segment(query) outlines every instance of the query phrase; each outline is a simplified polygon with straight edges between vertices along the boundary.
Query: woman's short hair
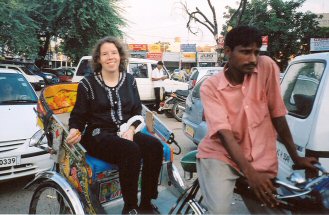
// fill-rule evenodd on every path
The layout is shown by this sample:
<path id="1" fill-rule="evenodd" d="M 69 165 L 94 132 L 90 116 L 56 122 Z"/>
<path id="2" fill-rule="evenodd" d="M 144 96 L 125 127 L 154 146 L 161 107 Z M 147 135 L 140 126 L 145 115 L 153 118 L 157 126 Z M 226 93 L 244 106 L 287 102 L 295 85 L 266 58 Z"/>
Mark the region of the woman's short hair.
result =
<path id="1" fill-rule="evenodd" d="M 249 26 L 239 26 L 235 28 L 234 28 L 226 34 L 225 40 L 224 42 L 224 46 L 228 46 L 232 51 L 236 46 L 242 45 L 240 46 L 248 46 L 254 43 L 259 47 L 261 47 L 262 43 L 262 36 L 259 30 L 253 27 Z"/>
<path id="2" fill-rule="evenodd" d="M 110 36 L 103 38 L 98 41 L 93 50 L 92 57 L 92 65 L 94 73 L 98 74 L 99 73 L 101 72 L 102 67 L 100 63 L 99 64 L 100 54 L 100 48 L 103 44 L 107 43 L 111 43 L 115 45 L 118 50 L 120 57 L 119 72 L 123 72 L 126 71 L 128 59 L 128 54 L 126 48 L 123 44 L 120 39 L 113 37 Z"/>

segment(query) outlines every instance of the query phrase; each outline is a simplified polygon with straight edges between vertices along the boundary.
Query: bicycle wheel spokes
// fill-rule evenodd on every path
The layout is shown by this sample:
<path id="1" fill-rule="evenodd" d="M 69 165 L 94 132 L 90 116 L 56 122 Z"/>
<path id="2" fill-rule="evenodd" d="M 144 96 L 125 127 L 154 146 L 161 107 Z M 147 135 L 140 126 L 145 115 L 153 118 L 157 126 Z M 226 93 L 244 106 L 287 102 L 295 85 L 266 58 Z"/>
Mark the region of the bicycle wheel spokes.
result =
<path id="1" fill-rule="evenodd" d="M 44 186 L 46 187 L 42 187 L 35 192 L 32 198 L 32 200 L 30 206 L 30 214 L 74 214 L 74 211 L 68 202 L 67 199 L 66 195 L 60 190 L 55 187 L 51 186 Z"/>

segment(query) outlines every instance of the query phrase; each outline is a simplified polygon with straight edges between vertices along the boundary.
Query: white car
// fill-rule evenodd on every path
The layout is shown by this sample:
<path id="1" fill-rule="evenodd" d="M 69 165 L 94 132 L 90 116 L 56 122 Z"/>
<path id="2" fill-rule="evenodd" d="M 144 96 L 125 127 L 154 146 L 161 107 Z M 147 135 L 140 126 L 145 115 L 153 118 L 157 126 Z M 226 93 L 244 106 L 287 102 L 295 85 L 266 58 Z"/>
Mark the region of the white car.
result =
<path id="1" fill-rule="evenodd" d="M 34 175 L 35 173 L 47 170 L 51 168 L 53 164 L 49 154 L 43 150 L 34 146 L 40 138 L 42 134 L 42 130 L 37 126 L 36 114 L 33 109 L 36 108 L 38 98 L 33 88 L 21 73 L 16 70 L 0 68 L 0 151 L 0 181 L 16 178 L 29 175 Z M 45 138 L 42 142 L 46 144 Z"/>
<path id="2" fill-rule="evenodd" d="M 154 90 L 152 79 L 151 80 L 152 70 L 157 66 L 157 61 L 147 59 L 129 58 L 129 62 L 127 66 L 127 71 L 135 77 L 141 101 L 145 103 L 146 102 L 154 102 L 155 100 Z M 72 82 L 79 82 L 83 77 L 88 75 L 92 73 L 92 70 L 90 64 L 91 56 L 85 56 L 81 58 L 76 71 L 73 77 Z M 178 81 L 171 79 L 171 76 L 164 66 L 164 72 L 168 79 L 163 80 L 164 92 L 174 92 L 177 90 L 187 90 L 189 84 Z"/>
<path id="3" fill-rule="evenodd" d="M 191 75 L 188 82 L 188 89 L 192 89 L 196 84 L 200 80 L 207 74 L 216 73 L 223 70 L 225 68 L 223 67 L 192 67 L 191 70 Z"/>
<path id="4" fill-rule="evenodd" d="M 12 69 L 20 71 L 22 74 L 27 80 L 33 86 L 35 90 L 40 90 L 45 86 L 45 82 L 43 78 L 33 73 L 26 68 L 22 66 L 18 65 L 10 64 L 0 64 L 0 68 Z"/>

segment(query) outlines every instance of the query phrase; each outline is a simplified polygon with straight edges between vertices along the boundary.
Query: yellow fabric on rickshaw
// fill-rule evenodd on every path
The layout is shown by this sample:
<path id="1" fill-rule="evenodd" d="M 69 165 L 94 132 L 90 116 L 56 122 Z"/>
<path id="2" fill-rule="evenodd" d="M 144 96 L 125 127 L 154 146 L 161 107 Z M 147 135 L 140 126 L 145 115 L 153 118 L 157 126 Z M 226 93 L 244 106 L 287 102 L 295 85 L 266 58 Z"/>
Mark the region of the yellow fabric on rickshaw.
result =
<path id="1" fill-rule="evenodd" d="M 42 93 L 43 98 L 45 99 L 46 103 L 51 110 L 52 110 L 54 114 L 68 113 L 71 112 L 75 104 L 76 100 L 77 91 L 78 83 L 72 83 L 68 84 L 59 84 L 46 87 Z"/>

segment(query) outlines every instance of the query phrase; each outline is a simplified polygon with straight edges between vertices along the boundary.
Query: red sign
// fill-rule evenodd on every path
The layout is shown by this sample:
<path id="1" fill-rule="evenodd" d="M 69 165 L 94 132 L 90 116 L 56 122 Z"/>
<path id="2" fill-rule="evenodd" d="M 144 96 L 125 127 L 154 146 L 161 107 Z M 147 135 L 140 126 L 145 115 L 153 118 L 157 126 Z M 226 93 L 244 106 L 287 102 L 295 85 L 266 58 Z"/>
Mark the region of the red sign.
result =
<path id="1" fill-rule="evenodd" d="M 147 53 L 147 59 L 156 60 L 157 61 L 161 61 L 162 59 L 162 53 Z"/>
<path id="2" fill-rule="evenodd" d="M 268 36 L 262 36 L 262 45 L 268 45 Z"/>
<path id="3" fill-rule="evenodd" d="M 129 50 L 134 51 L 147 51 L 147 44 L 129 44 L 128 47 L 129 45 Z"/>

